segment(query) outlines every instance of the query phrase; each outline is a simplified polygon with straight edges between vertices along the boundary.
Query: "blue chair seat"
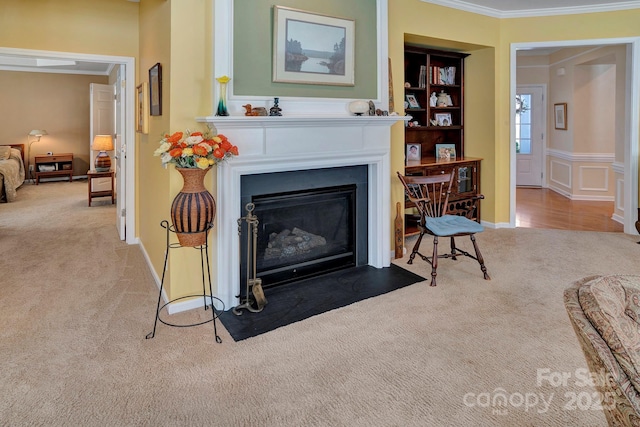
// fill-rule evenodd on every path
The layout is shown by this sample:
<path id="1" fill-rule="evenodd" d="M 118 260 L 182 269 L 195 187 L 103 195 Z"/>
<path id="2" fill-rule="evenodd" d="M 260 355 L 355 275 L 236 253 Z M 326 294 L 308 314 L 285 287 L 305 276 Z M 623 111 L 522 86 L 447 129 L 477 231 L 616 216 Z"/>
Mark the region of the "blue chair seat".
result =
<path id="1" fill-rule="evenodd" d="M 466 234 L 479 233 L 483 231 L 484 227 L 478 223 L 465 217 L 456 215 L 446 215 L 439 217 L 425 217 L 426 227 L 433 235 L 440 236 L 449 236 L 459 234 Z"/>

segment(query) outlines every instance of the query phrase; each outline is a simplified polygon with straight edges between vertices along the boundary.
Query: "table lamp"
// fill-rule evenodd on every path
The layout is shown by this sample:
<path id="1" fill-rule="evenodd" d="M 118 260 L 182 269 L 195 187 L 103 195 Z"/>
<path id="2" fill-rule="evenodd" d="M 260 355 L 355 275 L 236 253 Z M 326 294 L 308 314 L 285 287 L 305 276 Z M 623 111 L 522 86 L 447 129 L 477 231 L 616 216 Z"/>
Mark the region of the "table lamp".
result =
<path id="1" fill-rule="evenodd" d="M 92 149 L 99 152 L 95 159 L 95 170 L 98 172 L 105 172 L 110 171 L 111 165 L 111 160 L 109 156 L 105 151 L 110 151 L 114 149 L 113 140 L 112 135 L 96 135 L 93 140 Z"/>

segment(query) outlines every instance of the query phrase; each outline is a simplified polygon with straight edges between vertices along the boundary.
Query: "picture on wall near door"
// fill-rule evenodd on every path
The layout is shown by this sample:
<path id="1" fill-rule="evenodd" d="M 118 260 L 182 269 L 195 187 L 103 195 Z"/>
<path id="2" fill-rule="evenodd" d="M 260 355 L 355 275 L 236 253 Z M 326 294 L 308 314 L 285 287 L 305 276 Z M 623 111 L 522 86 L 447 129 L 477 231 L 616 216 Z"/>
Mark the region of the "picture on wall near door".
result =
<path id="1" fill-rule="evenodd" d="M 149 107 L 148 86 L 148 82 L 144 82 L 136 87 L 137 94 L 136 103 L 136 132 L 144 134 L 148 134 L 148 123 Z"/>
<path id="2" fill-rule="evenodd" d="M 162 64 L 158 63 L 149 69 L 150 100 L 150 116 L 160 116 L 162 113 L 162 72 L 161 65 Z"/>
<path id="3" fill-rule="evenodd" d="M 555 121 L 555 129 L 563 130 L 567 130 L 567 103 L 558 103 L 554 105 Z"/>

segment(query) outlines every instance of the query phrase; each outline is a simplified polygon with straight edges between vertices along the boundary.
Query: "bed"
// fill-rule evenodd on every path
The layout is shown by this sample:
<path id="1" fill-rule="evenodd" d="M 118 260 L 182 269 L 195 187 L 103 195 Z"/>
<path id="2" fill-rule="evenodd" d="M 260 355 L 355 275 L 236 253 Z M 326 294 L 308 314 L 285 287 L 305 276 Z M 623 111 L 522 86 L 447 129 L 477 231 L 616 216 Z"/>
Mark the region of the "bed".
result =
<path id="1" fill-rule="evenodd" d="M 25 180 L 24 151 L 24 144 L 12 144 L 8 145 L 0 145 L 0 201 L 5 202 L 11 202 L 15 200 L 17 192 L 17 188 L 21 186 Z"/>

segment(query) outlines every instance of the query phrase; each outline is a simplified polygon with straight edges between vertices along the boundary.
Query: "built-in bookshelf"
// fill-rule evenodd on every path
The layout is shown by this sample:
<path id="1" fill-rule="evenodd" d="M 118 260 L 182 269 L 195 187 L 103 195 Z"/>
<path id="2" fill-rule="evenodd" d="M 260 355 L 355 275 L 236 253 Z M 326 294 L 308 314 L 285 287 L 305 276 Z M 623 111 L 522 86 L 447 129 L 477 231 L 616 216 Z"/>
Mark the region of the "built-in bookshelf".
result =
<path id="1" fill-rule="evenodd" d="M 480 222 L 480 202 L 483 198 L 480 192 L 480 167 L 482 159 L 465 157 L 464 128 L 464 61 L 468 54 L 431 49 L 412 45 L 405 45 L 405 112 L 412 117 L 405 128 L 406 159 L 405 175 L 430 175 L 446 173 L 453 173 L 456 178 L 450 195 L 448 213 L 463 215 Z M 412 203 L 405 201 L 405 236 L 419 232 L 417 224 L 418 219 Z"/>
<path id="2" fill-rule="evenodd" d="M 464 53 L 434 50 L 416 46 L 406 45 L 405 50 L 405 101 L 409 103 L 404 111 L 413 118 L 407 124 L 405 136 L 407 144 L 420 144 L 422 158 L 436 158 L 436 144 L 454 144 L 457 156 L 464 156 L 464 59 L 469 55 Z"/>

